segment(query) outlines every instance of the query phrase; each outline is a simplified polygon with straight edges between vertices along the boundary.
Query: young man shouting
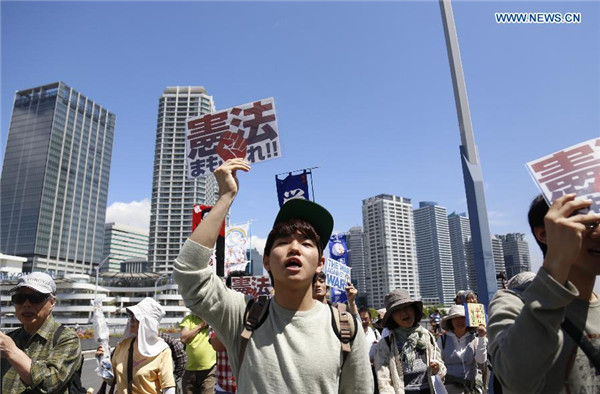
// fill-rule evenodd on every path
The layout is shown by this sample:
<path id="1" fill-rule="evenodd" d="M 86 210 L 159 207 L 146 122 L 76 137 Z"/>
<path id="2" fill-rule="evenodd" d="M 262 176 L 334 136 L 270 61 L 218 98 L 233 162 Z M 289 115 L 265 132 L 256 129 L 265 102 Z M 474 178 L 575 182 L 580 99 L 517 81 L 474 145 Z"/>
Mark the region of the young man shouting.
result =
<path id="1" fill-rule="evenodd" d="M 265 246 L 263 263 L 272 278 L 275 294 L 270 303 L 267 317 L 247 343 L 241 361 L 239 356 L 242 343 L 241 333 L 244 327 L 244 314 L 248 299 L 242 294 L 226 288 L 222 281 L 213 272 L 208 263 L 222 223 L 238 191 L 239 183 L 235 172 L 251 170 L 248 163 L 241 159 L 230 159 L 214 171 L 219 187 L 219 198 L 206 218 L 200 223 L 182 249 L 174 264 L 174 276 L 187 307 L 211 325 L 228 350 L 231 365 L 238 383 L 238 393 L 373 393 L 373 382 L 369 366 L 368 351 L 362 330 L 358 330 L 347 357 L 343 357 L 340 341 L 332 329 L 330 306 L 312 299 L 313 277 L 324 268 L 323 250 L 333 229 L 333 219 L 327 210 L 317 204 L 304 200 L 291 200 L 283 206 L 278 214 Z"/>

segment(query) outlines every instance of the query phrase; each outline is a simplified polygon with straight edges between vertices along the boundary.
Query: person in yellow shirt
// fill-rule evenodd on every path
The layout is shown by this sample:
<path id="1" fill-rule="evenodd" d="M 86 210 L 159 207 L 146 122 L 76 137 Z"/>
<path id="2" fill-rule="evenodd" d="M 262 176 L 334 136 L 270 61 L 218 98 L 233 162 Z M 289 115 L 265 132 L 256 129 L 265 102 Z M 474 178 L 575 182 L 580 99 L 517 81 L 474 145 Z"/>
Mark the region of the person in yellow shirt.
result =
<path id="1" fill-rule="evenodd" d="M 199 317 L 191 313 L 183 319 L 180 324 L 181 329 L 181 341 L 185 346 L 187 358 L 186 368 L 182 380 L 182 389 L 185 394 L 212 394 L 215 392 L 216 374 L 216 353 L 209 341 L 209 325 Z"/>

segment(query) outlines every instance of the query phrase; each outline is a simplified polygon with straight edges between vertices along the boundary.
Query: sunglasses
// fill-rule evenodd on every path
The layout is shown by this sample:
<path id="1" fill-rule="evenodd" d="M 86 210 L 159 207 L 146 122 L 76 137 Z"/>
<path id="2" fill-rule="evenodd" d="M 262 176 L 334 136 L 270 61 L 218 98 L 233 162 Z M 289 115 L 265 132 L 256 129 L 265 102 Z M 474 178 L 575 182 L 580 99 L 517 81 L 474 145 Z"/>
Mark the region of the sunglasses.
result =
<path id="1" fill-rule="evenodd" d="M 24 304 L 27 299 L 32 304 L 38 304 L 44 302 L 51 295 L 47 294 L 37 293 L 30 294 L 13 294 L 11 298 L 13 304 L 19 305 Z"/>

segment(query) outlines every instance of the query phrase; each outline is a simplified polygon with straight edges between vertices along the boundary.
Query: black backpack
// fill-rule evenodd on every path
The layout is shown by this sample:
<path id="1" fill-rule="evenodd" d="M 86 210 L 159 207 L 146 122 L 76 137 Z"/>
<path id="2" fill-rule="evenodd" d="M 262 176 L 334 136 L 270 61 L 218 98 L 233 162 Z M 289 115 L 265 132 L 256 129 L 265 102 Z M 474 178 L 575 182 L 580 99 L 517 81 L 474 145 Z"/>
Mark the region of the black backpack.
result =
<path id="1" fill-rule="evenodd" d="M 84 357 L 82 353 L 79 367 L 76 369 L 71 378 L 66 385 L 69 394 L 86 394 L 86 390 L 83 386 L 81 380 L 81 374 L 84 361 Z M 52 343 L 54 348 L 56 346 L 61 335 L 65 327 L 63 324 L 60 324 L 54 334 Z"/>

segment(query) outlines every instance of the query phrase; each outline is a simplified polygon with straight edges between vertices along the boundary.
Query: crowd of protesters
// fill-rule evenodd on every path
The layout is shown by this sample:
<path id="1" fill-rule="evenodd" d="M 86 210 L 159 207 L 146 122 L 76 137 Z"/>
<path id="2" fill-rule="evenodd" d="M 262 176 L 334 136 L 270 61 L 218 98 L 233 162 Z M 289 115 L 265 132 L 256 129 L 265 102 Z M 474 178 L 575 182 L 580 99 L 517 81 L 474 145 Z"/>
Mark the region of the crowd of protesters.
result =
<path id="1" fill-rule="evenodd" d="M 600 215 L 584 210 L 592 203 L 569 194 L 559 198 L 549 207 L 541 196 L 534 200 L 529 211 L 530 227 L 545 257 L 539 273 L 522 273 L 509 280 L 505 289 L 500 289 L 490 303 L 487 324 L 468 325 L 469 304 L 478 302 L 474 290 L 459 290 L 454 305 L 425 313 L 423 303 L 404 289 L 394 289 L 385 296 L 385 308 L 378 310 L 356 306 L 357 290 L 349 281 L 346 288 L 347 304 L 332 304 L 326 282 L 323 251 L 333 229 L 333 217 L 324 207 L 307 200 L 291 200 L 282 205 L 267 239 L 263 259 L 274 289 L 272 297 L 255 299 L 231 289 L 207 266 L 221 226 L 239 190 L 238 172 L 251 170 L 245 159 L 230 159 L 215 171 L 220 195 L 210 214 L 202 221 L 184 245 L 174 264 L 174 276 L 190 314 L 181 323 L 181 343 L 159 334 L 158 325 L 165 311 L 150 297 L 127 309 L 129 320 L 124 337 L 110 356 L 115 377 L 101 386 L 100 392 L 135 393 L 401 393 L 445 393 L 450 394 L 503 393 L 600 393 L 600 301 L 592 289 L 600 272 Z M 0 333 L 0 350 L 2 354 L 2 392 L 31 392 L 58 393 L 76 392 L 81 351 L 74 331 L 57 324 L 52 317 L 56 288 L 52 279 L 45 274 L 35 273 L 22 277 L 10 294 L 23 327 L 7 335 Z M 102 358 L 104 349 L 99 346 L 96 355 Z"/>

